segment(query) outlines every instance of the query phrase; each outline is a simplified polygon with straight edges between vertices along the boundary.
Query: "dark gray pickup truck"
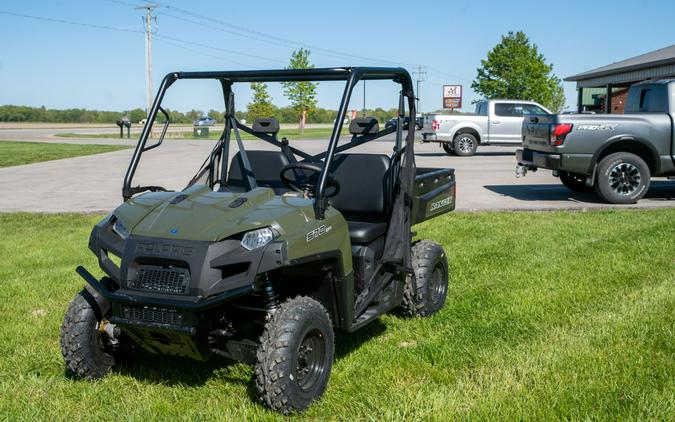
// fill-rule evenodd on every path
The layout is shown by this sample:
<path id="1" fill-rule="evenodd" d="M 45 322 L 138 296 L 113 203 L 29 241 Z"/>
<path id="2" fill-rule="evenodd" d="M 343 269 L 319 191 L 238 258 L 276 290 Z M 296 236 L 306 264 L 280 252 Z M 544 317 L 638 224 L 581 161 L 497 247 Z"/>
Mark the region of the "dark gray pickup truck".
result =
<path id="1" fill-rule="evenodd" d="M 675 98 L 675 79 L 640 83 L 630 87 L 623 115 L 591 114 L 559 114 L 530 116 L 523 123 L 523 149 L 517 150 L 517 175 L 525 175 L 527 171 L 540 168 L 551 169 L 566 187 L 574 191 L 595 191 L 604 200 L 610 203 L 634 203 L 643 197 L 648 190 L 651 176 L 675 176 L 675 141 L 674 134 Z"/>

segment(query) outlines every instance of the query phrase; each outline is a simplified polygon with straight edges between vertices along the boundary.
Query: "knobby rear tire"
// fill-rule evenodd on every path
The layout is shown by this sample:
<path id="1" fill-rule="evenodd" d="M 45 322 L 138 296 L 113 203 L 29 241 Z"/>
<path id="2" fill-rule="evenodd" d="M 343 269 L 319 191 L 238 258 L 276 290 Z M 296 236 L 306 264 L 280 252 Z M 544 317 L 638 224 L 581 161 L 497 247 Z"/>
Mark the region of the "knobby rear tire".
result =
<path id="1" fill-rule="evenodd" d="M 429 240 L 422 240 L 412 245 L 412 265 L 415 276 L 407 276 L 401 307 L 404 314 L 410 316 L 429 316 L 439 311 L 443 306 L 447 296 L 449 276 L 447 258 L 442 246 Z"/>

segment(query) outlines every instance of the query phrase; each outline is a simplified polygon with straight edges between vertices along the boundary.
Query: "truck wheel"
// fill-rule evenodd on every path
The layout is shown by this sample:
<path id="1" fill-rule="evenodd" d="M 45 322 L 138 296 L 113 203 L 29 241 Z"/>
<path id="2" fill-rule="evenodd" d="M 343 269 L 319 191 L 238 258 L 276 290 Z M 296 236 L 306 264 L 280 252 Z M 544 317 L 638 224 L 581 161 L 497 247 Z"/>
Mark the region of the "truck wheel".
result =
<path id="1" fill-rule="evenodd" d="M 474 155 L 477 149 L 478 143 L 477 139 L 472 135 L 468 133 L 462 133 L 455 136 L 453 140 L 453 148 L 455 152 L 458 156 L 470 156 Z"/>
<path id="2" fill-rule="evenodd" d="M 286 301 L 274 311 L 265 326 L 257 353 L 254 377 L 257 390 L 263 402 L 272 409 L 286 414 L 305 409 L 325 391 L 331 371 L 334 352 L 334 335 L 330 318 L 323 306 L 312 298 L 299 296 Z"/>
<path id="3" fill-rule="evenodd" d="M 650 170 L 646 163 L 638 156 L 632 153 L 618 152 L 609 155 L 603 158 L 598 165 L 597 174 L 596 191 L 599 196 L 607 202 L 617 204 L 628 204 L 635 203 L 647 193 L 650 185 Z"/>
<path id="4" fill-rule="evenodd" d="M 575 192 L 592 192 L 594 189 L 594 187 L 590 187 L 586 185 L 586 176 L 582 174 L 567 172 L 560 172 L 559 176 L 561 181 L 564 186 L 571 190 Z"/>
<path id="5" fill-rule="evenodd" d="M 429 240 L 422 240 L 412 245 L 412 265 L 415 276 L 409 276 L 406 281 L 401 308 L 405 314 L 411 316 L 429 316 L 442 308 L 446 299 L 448 288 L 448 265 L 445 253 L 442 246 Z"/>
<path id="6" fill-rule="evenodd" d="M 61 351 L 68 369 L 77 377 L 93 379 L 105 376 L 115 364 L 115 360 L 108 336 L 99 331 L 101 320 L 109 317 L 111 312 L 109 304 L 100 300 L 99 294 L 92 290 L 85 288 L 77 294 L 75 298 L 70 302 L 61 327 Z M 99 308 L 99 303 L 105 303 L 105 309 L 94 309 L 93 305 Z"/>
<path id="7" fill-rule="evenodd" d="M 443 143 L 441 144 L 444 151 L 445 151 L 447 155 L 454 155 L 454 152 L 451 145 L 448 143 Z"/>

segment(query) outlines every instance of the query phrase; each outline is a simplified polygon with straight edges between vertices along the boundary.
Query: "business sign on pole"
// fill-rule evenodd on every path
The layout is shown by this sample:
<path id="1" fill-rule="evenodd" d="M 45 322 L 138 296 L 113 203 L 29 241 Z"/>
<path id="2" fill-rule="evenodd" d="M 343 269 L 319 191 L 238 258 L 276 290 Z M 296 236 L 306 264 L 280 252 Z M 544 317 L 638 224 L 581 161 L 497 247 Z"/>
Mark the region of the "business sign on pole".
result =
<path id="1" fill-rule="evenodd" d="M 454 109 L 461 108 L 462 104 L 462 85 L 443 85 L 443 108 L 450 109 Z"/>

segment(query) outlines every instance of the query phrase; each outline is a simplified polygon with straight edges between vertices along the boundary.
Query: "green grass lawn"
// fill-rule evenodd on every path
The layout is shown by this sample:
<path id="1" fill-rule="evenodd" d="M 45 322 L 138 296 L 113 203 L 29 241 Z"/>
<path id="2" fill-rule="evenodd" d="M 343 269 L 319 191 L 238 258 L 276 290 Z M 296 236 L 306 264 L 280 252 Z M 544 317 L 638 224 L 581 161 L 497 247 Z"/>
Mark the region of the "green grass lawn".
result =
<path id="1" fill-rule="evenodd" d="M 302 136 L 300 134 L 298 128 L 292 129 L 281 129 L 277 135 L 279 139 L 286 137 L 290 140 L 304 139 L 323 138 L 328 139 L 332 132 L 332 128 L 306 128 Z M 118 134 L 114 133 L 86 134 L 70 133 L 59 133 L 54 136 L 69 138 L 94 138 L 119 139 Z M 195 138 L 191 129 L 178 132 L 167 132 L 166 139 L 205 139 L 203 138 Z M 222 133 L 222 127 L 215 128 L 211 127 L 208 139 L 214 140 L 219 139 Z M 243 140 L 252 140 L 257 138 L 240 130 L 240 135 Z M 348 131 L 345 126 L 342 135 L 348 135 Z M 137 135 L 131 137 L 137 139 Z"/>
<path id="2" fill-rule="evenodd" d="M 0 167 L 6 167 L 60 159 L 101 153 L 115 151 L 128 148 L 127 146 L 103 145 L 88 145 L 47 143 L 31 142 L 9 141 L 0 141 Z"/>
<path id="3" fill-rule="evenodd" d="M 672 420 L 675 413 L 675 209 L 643 211 L 627 210 L 592 212 L 519 212 L 453 213 L 416 227 L 420 237 L 433 238 L 445 246 L 452 276 L 447 303 L 441 312 L 429 319 L 408 319 L 390 314 L 351 336 L 338 336 L 334 370 L 325 396 L 302 416 L 308 419 L 373 420 L 430 420 L 485 419 L 489 420 L 630 419 Z M 102 380 L 91 382 L 72 379 L 65 372 L 59 348 L 59 327 L 68 302 L 84 284 L 73 271 L 81 263 L 101 274 L 87 245 L 90 228 L 102 216 L 0 214 L 0 420 L 224 420 L 283 419 L 251 400 L 250 367 L 218 359 L 205 363 L 148 355 L 138 356 Z"/>

